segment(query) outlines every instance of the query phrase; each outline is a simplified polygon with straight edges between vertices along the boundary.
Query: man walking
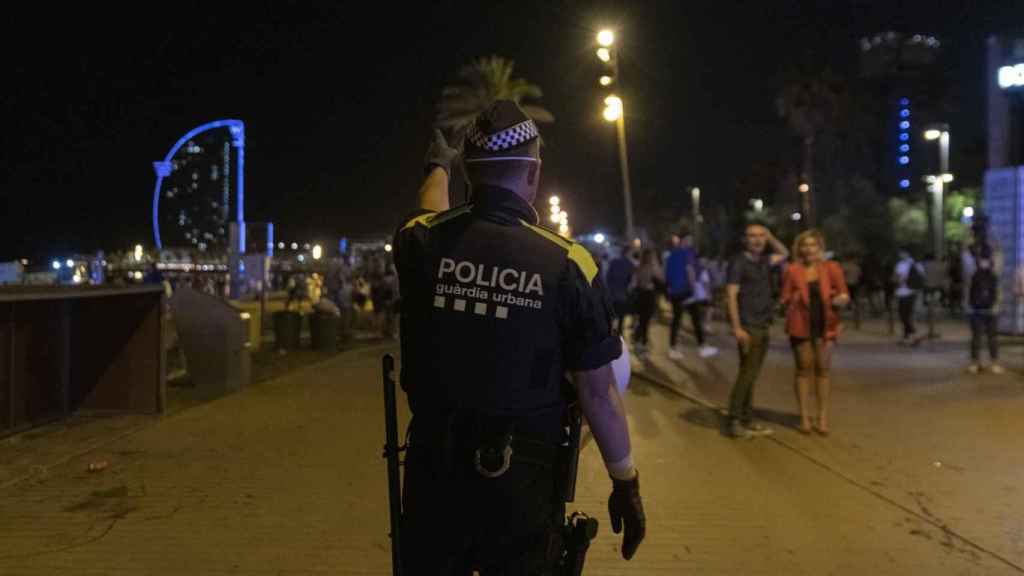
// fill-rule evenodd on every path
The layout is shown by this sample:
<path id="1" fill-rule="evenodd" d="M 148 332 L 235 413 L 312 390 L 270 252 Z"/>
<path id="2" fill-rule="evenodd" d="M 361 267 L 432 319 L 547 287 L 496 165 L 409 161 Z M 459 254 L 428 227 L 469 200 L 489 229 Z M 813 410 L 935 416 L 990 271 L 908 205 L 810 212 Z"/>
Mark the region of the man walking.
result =
<path id="1" fill-rule="evenodd" d="M 748 438 L 754 436 L 771 434 L 771 430 L 753 421 L 752 399 L 754 387 L 769 345 L 770 326 L 775 308 L 771 279 L 773 266 L 778 265 L 788 257 L 789 253 L 785 246 L 775 238 L 767 228 L 761 225 L 751 224 L 746 227 L 744 238 L 744 251 L 733 259 L 729 266 L 726 290 L 729 317 L 740 355 L 739 371 L 730 398 L 729 422 L 728 433 L 735 438 Z M 772 246 L 774 253 L 765 254 L 768 243 Z"/>
<path id="2" fill-rule="evenodd" d="M 629 246 L 624 244 L 619 247 L 621 251 L 619 255 L 610 261 L 606 274 L 606 282 L 616 318 L 612 328 L 624 337 L 626 333 L 626 318 L 634 312 L 631 305 L 632 298 L 631 287 L 636 266 L 628 254 Z"/>
<path id="3" fill-rule="evenodd" d="M 999 308 L 1002 300 L 999 284 L 1003 269 L 1003 253 L 988 240 L 987 221 L 984 215 L 978 215 L 972 229 L 974 240 L 971 246 L 963 251 L 961 258 L 961 268 L 967 285 L 966 302 L 972 336 L 971 343 L 971 361 L 967 371 L 975 375 L 983 370 L 980 360 L 982 340 L 987 340 L 992 373 L 998 375 L 1005 373 L 998 360 L 999 352 L 997 328 Z"/>
<path id="4" fill-rule="evenodd" d="M 903 325 L 903 343 L 915 345 L 921 341 L 916 337 L 916 330 L 914 315 L 918 294 L 925 286 L 925 272 L 923 266 L 914 260 L 907 248 L 902 248 L 899 253 L 899 260 L 895 267 L 893 277 L 900 319 Z"/>
<path id="5" fill-rule="evenodd" d="M 695 265 L 696 261 L 696 251 L 691 247 L 692 237 L 689 232 L 684 230 L 679 235 L 679 243 L 673 247 L 665 261 L 665 276 L 667 295 L 672 307 L 672 319 L 670 327 L 669 349 L 668 354 L 669 358 L 676 361 L 684 359 L 681 347 L 678 343 L 678 334 L 686 301 L 692 296 L 696 279 Z"/>

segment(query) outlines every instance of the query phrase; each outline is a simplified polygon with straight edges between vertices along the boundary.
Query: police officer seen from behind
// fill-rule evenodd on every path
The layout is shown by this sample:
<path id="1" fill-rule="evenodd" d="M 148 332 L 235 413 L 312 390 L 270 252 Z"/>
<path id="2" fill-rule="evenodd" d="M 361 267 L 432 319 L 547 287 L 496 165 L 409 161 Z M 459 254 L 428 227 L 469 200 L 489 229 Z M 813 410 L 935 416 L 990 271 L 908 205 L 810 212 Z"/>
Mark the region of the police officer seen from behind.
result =
<path id="1" fill-rule="evenodd" d="M 621 341 L 609 328 L 613 316 L 599 281 L 597 267 L 586 249 L 539 226 L 533 204 L 541 169 L 539 135 L 535 124 L 512 101 L 498 101 L 476 119 L 467 134 L 463 160 L 473 192 L 470 204 L 449 209 L 448 183 L 452 165 L 460 156 L 437 131 L 427 156 L 427 176 L 420 190 L 420 210 L 405 221 L 396 234 L 395 251 L 401 290 L 401 384 L 412 411 L 403 496 L 403 567 L 407 574 L 454 575 L 556 574 L 563 545 L 562 534 L 565 513 L 567 404 L 578 400 L 602 454 L 613 485 L 609 506 L 614 533 L 625 531 L 621 554 L 630 560 L 645 535 L 645 520 L 624 408 L 610 363 L 621 355 Z"/>

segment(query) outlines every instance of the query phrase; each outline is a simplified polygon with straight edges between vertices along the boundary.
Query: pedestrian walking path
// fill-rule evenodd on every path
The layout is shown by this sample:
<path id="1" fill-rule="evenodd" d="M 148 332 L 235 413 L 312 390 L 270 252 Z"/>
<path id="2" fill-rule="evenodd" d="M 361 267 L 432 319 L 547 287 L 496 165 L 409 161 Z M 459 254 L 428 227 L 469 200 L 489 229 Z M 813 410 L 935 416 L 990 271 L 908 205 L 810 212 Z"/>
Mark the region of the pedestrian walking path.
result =
<path id="1" fill-rule="evenodd" d="M 788 398 L 789 356 L 782 338 L 778 336 L 755 404 L 778 431 L 774 438 L 738 442 L 720 435 L 717 412 L 705 406 L 721 402 L 733 374 L 735 354 L 721 336 L 722 355 L 704 362 L 689 352 L 681 363 L 669 362 L 657 343 L 667 338 L 664 326 L 655 328 L 653 360 L 633 382 L 626 399 L 649 520 L 648 537 L 633 562 L 622 561 L 607 521 L 606 502 L 610 484 L 592 439 L 581 456 L 578 501 L 568 507 L 592 513 L 602 524 L 587 563 L 589 575 L 764 574 L 1019 574 L 1024 557 L 1020 526 L 1020 457 L 1014 449 L 1022 392 L 1015 377 L 964 379 L 953 350 L 895 350 L 879 334 L 847 338 L 837 355 L 834 433 L 829 439 L 803 437 L 785 428 L 793 408 Z M 137 425 L 0 490 L 0 574 L 6 576 L 67 575 L 390 574 L 379 357 L 386 347 L 351 352 L 224 398 Z M 90 463 L 108 462 L 103 471 L 88 472 Z M 0 463 L 10 449 L 0 444 Z"/>

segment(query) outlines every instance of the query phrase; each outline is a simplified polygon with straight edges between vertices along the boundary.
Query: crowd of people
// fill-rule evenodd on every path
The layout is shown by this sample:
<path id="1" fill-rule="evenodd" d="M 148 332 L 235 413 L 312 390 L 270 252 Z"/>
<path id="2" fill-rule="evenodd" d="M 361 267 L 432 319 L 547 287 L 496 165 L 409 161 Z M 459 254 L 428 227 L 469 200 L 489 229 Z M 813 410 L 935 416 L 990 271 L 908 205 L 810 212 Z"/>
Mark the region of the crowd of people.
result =
<path id="1" fill-rule="evenodd" d="M 336 315 L 341 319 L 341 331 L 348 332 L 354 328 L 363 327 L 385 338 L 397 338 L 399 305 L 400 301 L 397 275 L 393 262 L 385 255 L 363 257 L 354 267 L 351 258 L 346 257 L 332 261 L 324 275 L 318 273 L 294 275 L 285 280 L 289 306 L 305 301 L 310 302 L 314 310 L 319 313 Z"/>
<path id="2" fill-rule="evenodd" d="M 1002 253 L 989 237 L 984 218 L 979 218 L 972 230 L 972 241 L 955 257 L 942 261 L 930 256 L 917 260 L 909 247 L 899 249 L 897 261 L 890 265 L 851 255 L 840 257 L 827 251 L 824 234 L 811 229 L 798 235 L 789 250 L 762 225 L 748 225 L 743 234 L 743 250 L 729 261 L 704 257 L 695 249 L 691 233 L 682 229 L 663 253 L 637 244 L 615 246 L 599 256 L 601 273 L 617 318 L 615 329 L 631 342 L 634 353 L 646 361 L 650 353 L 650 324 L 662 309 L 670 312 L 667 357 L 675 362 L 685 358 L 680 334 L 684 317 L 688 317 L 698 357 L 709 358 L 720 352 L 707 341 L 715 317 L 727 319 L 738 346 L 740 364 L 730 401 L 728 432 L 737 438 L 771 433 L 753 420 L 751 406 L 754 386 L 768 348 L 770 326 L 775 318 L 782 318 L 794 357 L 794 386 L 799 412 L 799 432 L 829 435 L 830 371 L 832 350 L 841 332 L 843 315 L 852 316 L 859 328 L 862 312 L 898 317 L 902 326 L 901 343 L 914 347 L 926 337 L 918 329 L 916 318 L 923 306 L 931 323 L 937 309 L 946 309 L 952 316 L 966 315 L 971 334 L 967 371 L 973 375 L 987 369 L 995 375 L 1006 372 L 999 363 L 998 316 L 1002 299 L 999 282 L 1004 273 Z M 1013 282 L 1017 296 L 1024 296 L 1024 268 L 1020 268 Z M 988 368 L 982 364 L 983 348 L 988 350 Z"/>

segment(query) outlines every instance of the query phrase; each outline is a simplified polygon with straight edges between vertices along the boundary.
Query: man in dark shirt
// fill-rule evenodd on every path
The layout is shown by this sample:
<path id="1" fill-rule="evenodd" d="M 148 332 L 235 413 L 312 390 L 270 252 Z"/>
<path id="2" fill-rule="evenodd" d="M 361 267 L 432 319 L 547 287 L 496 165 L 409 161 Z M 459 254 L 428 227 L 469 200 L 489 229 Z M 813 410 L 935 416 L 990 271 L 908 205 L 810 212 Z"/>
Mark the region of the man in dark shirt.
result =
<path id="1" fill-rule="evenodd" d="M 766 227 L 752 223 L 746 227 L 744 239 L 745 250 L 730 262 L 727 283 L 728 310 L 733 333 L 737 341 L 740 358 L 739 372 L 730 397 L 729 424 L 728 432 L 732 437 L 741 438 L 770 434 L 772 430 L 753 422 L 752 406 L 753 390 L 769 345 L 770 328 L 775 308 L 775 300 L 772 289 L 772 267 L 782 262 L 789 254 L 785 246 L 774 237 Z M 776 253 L 770 254 L 764 252 L 769 242 Z"/>
<path id="2" fill-rule="evenodd" d="M 403 564 L 410 574 L 467 576 L 476 570 L 482 575 L 553 575 L 558 569 L 564 511 L 565 427 L 567 403 L 578 401 L 611 476 L 613 492 L 608 504 L 614 532 L 625 532 L 621 555 L 630 560 L 644 536 L 645 522 L 624 408 L 610 363 L 621 355 L 621 339 L 611 331 L 612 312 L 592 257 L 583 247 L 540 227 L 534 207 L 540 171 L 539 136 L 535 124 L 512 101 L 499 101 L 475 119 L 468 132 L 462 159 L 472 186 L 472 203 L 449 209 L 448 183 L 451 166 L 459 157 L 438 131 L 427 158 L 427 177 L 420 190 L 420 209 L 404 221 L 395 236 L 395 257 L 401 289 L 401 384 L 413 415 L 405 470 L 403 504 Z M 574 386 L 563 386 L 571 374 Z"/>
<path id="3" fill-rule="evenodd" d="M 625 334 L 625 318 L 632 313 L 630 303 L 630 287 L 636 267 L 628 255 L 629 246 L 622 244 L 620 254 L 610 262 L 606 275 L 606 282 L 617 321 L 617 326 L 613 327 L 620 334 Z"/>

